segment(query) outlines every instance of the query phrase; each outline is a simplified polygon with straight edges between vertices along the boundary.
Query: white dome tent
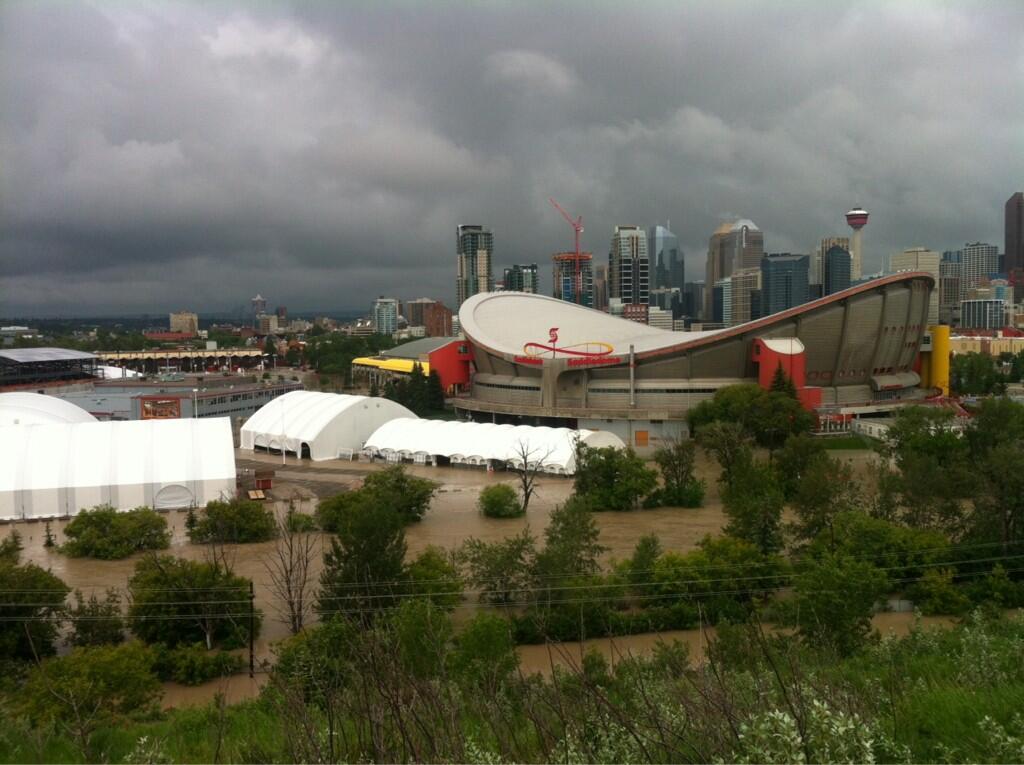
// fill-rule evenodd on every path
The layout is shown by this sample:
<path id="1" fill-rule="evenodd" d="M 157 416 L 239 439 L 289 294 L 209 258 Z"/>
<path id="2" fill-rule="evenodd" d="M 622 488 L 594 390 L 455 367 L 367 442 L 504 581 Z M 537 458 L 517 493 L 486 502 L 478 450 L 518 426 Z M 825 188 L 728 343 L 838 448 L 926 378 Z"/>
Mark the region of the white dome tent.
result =
<path id="1" fill-rule="evenodd" d="M 0 519 L 11 520 L 74 515 L 83 509 L 106 503 L 121 511 L 141 506 L 163 509 L 203 506 L 211 501 L 231 498 L 235 492 L 235 459 L 229 418 L 207 418 L 16 425 L 0 427 Z"/>
<path id="2" fill-rule="evenodd" d="M 269 402 L 252 415 L 241 428 L 240 441 L 242 449 L 253 451 L 258 448 L 279 451 L 283 450 L 318 461 L 354 456 L 359 452 L 368 436 L 385 423 L 396 418 L 415 418 L 414 414 L 404 406 L 384 398 L 305 391 L 292 391 Z"/>
<path id="3" fill-rule="evenodd" d="M 616 435 L 603 431 L 577 430 L 558 428 L 402 418 L 392 420 L 380 427 L 366 441 L 364 453 L 394 461 L 408 460 L 438 464 L 440 457 L 454 464 L 485 465 L 496 463 L 516 467 L 522 466 L 524 452 L 529 465 L 540 463 L 542 472 L 574 474 L 577 442 L 596 448 L 604 447 L 625 448 L 624 443 Z"/>
<path id="4" fill-rule="evenodd" d="M 84 409 L 62 399 L 33 392 L 11 392 L 0 394 L 0 426 L 96 422 L 96 418 Z"/>

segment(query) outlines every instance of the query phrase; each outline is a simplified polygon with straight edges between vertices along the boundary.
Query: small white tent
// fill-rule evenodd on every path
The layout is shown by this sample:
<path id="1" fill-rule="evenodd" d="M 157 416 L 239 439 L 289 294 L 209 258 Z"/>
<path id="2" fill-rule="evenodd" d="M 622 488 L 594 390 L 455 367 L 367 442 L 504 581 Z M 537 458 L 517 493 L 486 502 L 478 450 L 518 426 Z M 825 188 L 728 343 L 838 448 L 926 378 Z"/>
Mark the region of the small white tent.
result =
<path id="1" fill-rule="evenodd" d="M 95 422 L 96 418 L 85 410 L 69 402 L 55 397 L 32 392 L 11 392 L 0 394 L 0 426 L 87 422 Z"/>
<path id="2" fill-rule="evenodd" d="M 415 419 L 395 419 L 383 425 L 367 439 L 365 449 L 372 454 L 392 459 L 436 462 L 438 457 L 457 463 L 483 465 L 491 462 L 521 466 L 525 452 L 527 464 L 540 463 L 545 472 L 570 474 L 575 473 L 576 442 L 595 448 L 605 447 L 624 448 L 624 443 L 614 434 L 603 431 L 451 421 Z"/>
<path id="3" fill-rule="evenodd" d="M 292 391 L 269 402 L 252 415 L 241 428 L 240 441 L 242 449 L 253 450 L 260 448 L 291 452 L 301 456 L 307 455 L 314 461 L 329 460 L 358 453 L 369 435 L 384 423 L 396 418 L 416 418 L 414 414 L 404 406 L 384 398 L 304 391 Z"/>
<path id="4" fill-rule="evenodd" d="M 74 515 L 83 509 L 106 503 L 121 510 L 142 506 L 164 509 L 206 505 L 209 501 L 233 497 L 235 490 L 235 459 L 229 418 L 205 418 L 0 426 L 0 520 Z"/>

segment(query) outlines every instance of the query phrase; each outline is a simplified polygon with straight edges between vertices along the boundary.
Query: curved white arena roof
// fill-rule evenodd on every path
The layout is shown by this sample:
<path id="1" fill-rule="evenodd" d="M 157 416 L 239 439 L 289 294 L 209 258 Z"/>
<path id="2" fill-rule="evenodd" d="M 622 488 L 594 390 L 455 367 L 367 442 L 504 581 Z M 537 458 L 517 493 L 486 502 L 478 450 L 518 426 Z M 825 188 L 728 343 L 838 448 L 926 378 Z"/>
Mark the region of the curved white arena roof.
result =
<path id="1" fill-rule="evenodd" d="M 106 503 L 120 510 L 146 506 L 161 509 L 204 505 L 212 500 L 232 497 L 235 490 L 235 462 L 230 420 L 226 418 L 87 422 L 0 427 L 0 518 L 9 519 L 74 515 L 82 509 Z"/>
<path id="2" fill-rule="evenodd" d="M 575 456 L 577 439 L 587 446 L 625 448 L 622 440 L 610 432 L 501 424 L 402 418 L 393 420 L 381 426 L 366 441 L 365 448 L 376 454 L 413 458 L 417 455 L 440 456 L 455 462 L 483 464 L 490 460 L 510 463 L 514 466 L 522 466 L 524 451 L 529 464 L 540 463 L 544 471 L 570 474 L 575 472 Z"/>
<path id="3" fill-rule="evenodd" d="M 269 402 L 258 410 L 241 428 L 241 449 L 253 450 L 257 447 L 280 450 L 301 454 L 303 445 L 308 447 L 310 457 L 315 461 L 334 459 L 344 454 L 358 452 L 369 435 L 385 422 L 397 418 L 416 418 L 415 414 L 402 405 L 384 398 L 305 391 L 292 391 Z"/>
<path id="4" fill-rule="evenodd" d="M 96 418 L 85 410 L 69 402 L 52 396 L 31 392 L 11 392 L 0 394 L 0 426 L 92 422 L 96 422 Z"/>
<path id="5" fill-rule="evenodd" d="M 538 352 L 542 358 L 552 358 L 553 353 L 525 348 L 528 343 L 550 346 L 550 329 L 557 329 L 557 349 L 576 349 L 586 352 L 600 352 L 610 346 L 612 356 L 628 356 L 630 344 L 637 353 L 717 334 L 724 330 L 680 333 L 657 328 L 612 316 L 606 313 L 543 295 L 509 292 L 478 293 L 464 301 L 459 312 L 460 327 L 469 339 L 497 352 L 514 355 Z"/>

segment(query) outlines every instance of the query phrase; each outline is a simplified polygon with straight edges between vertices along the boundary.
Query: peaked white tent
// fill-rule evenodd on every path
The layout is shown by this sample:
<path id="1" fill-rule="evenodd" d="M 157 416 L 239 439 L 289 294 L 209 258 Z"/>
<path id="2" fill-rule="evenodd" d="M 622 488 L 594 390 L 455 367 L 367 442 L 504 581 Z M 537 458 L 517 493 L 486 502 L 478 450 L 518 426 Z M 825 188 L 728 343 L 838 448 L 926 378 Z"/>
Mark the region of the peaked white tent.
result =
<path id="1" fill-rule="evenodd" d="M 571 474 L 575 472 L 576 442 L 595 448 L 607 447 L 626 448 L 621 439 L 609 432 L 560 428 L 417 419 L 395 419 L 383 425 L 366 440 L 365 451 L 392 460 L 410 459 L 419 462 L 437 462 L 440 457 L 455 463 L 484 465 L 490 462 L 515 466 L 522 466 L 524 453 L 528 464 L 540 463 L 545 472 Z"/>
<path id="2" fill-rule="evenodd" d="M 260 448 L 291 452 L 301 456 L 307 455 L 314 461 L 329 460 L 358 453 L 369 435 L 383 424 L 395 418 L 415 418 L 415 414 L 403 406 L 385 398 L 303 391 L 292 391 L 269 402 L 252 415 L 241 428 L 240 437 L 241 448 L 247 450 Z"/>
<path id="3" fill-rule="evenodd" d="M 164 509 L 206 505 L 209 501 L 233 497 L 235 489 L 235 459 L 229 418 L 85 422 L 0 427 L 0 520 L 73 515 L 84 509 L 105 503 L 122 510 L 143 506 Z"/>
<path id="4" fill-rule="evenodd" d="M 0 394 L 0 426 L 88 422 L 95 422 L 96 418 L 85 410 L 69 402 L 55 397 L 32 392 L 11 392 Z"/>

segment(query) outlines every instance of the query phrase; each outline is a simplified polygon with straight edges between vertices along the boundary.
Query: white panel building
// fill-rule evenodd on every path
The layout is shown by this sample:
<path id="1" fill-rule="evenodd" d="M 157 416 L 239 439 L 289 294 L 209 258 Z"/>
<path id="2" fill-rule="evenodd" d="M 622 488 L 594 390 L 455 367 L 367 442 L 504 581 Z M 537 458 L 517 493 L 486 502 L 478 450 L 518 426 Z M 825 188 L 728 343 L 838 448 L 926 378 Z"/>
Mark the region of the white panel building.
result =
<path id="1" fill-rule="evenodd" d="M 621 439 L 609 432 L 532 426 L 402 418 L 392 420 L 381 427 L 366 440 L 365 451 L 374 456 L 380 456 L 391 461 L 411 460 L 419 463 L 484 465 L 491 464 L 521 466 L 524 460 L 531 465 L 539 463 L 544 472 L 571 474 L 575 472 L 576 442 L 595 448 L 607 447 L 626 448 Z"/>
<path id="2" fill-rule="evenodd" d="M 396 418 L 416 418 L 415 414 L 402 405 L 384 398 L 305 391 L 294 391 L 277 398 L 260 408 L 241 428 L 240 439 L 242 449 L 253 451 L 260 449 L 289 452 L 319 461 L 351 456 L 359 452 L 367 438 L 383 424 Z"/>
<path id="3" fill-rule="evenodd" d="M 96 417 L 78 406 L 59 398 L 33 392 L 10 392 L 0 394 L 0 426 L 88 422 L 97 422 Z"/>
<path id="4" fill-rule="evenodd" d="M 202 506 L 213 500 L 232 498 L 235 491 L 235 461 L 230 421 L 226 418 L 59 423 L 0 427 L 0 519 L 19 519 L 75 515 L 81 510 L 104 504 L 123 510 L 141 506 L 164 509 Z"/>

